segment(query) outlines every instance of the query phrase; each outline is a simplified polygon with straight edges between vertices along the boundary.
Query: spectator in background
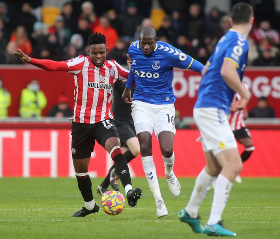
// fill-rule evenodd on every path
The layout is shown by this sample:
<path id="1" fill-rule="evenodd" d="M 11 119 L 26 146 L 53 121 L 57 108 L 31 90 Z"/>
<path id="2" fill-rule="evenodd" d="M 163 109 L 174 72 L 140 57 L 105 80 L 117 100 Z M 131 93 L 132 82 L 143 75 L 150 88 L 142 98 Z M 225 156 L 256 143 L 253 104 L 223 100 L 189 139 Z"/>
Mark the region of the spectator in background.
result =
<path id="1" fill-rule="evenodd" d="M 131 2 L 128 2 L 127 10 L 125 14 L 120 15 L 120 19 L 123 30 L 123 34 L 121 37 L 128 43 L 130 43 L 133 39 L 135 32 L 137 28 L 141 23 L 143 19 L 143 17 L 137 13 L 137 10 L 136 5 L 134 1 L 129 1 Z"/>
<path id="2" fill-rule="evenodd" d="M 142 28 L 143 29 L 145 27 L 152 27 L 152 22 L 150 18 L 144 18 L 142 21 L 141 25 L 137 27 L 136 31 L 135 31 L 133 40 L 138 40 L 139 38 L 139 36 Z"/>
<path id="3" fill-rule="evenodd" d="M 34 28 L 34 32 L 32 34 L 31 38 L 31 42 L 33 47 L 32 56 L 35 57 L 40 58 L 40 54 L 41 52 L 46 46 L 47 35 L 44 32 L 44 24 L 41 22 L 36 22 L 33 27 Z"/>
<path id="4" fill-rule="evenodd" d="M 220 19 L 226 14 L 222 12 L 221 12 L 218 7 L 217 8 L 216 6 L 211 9 L 209 14 L 206 18 L 206 27 L 209 34 L 213 33 L 216 29 L 218 29 L 220 25 Z"/>
<path id="5" fill-rule="evenodd" d="M 226 15 L 224 16 L 220 19 L 219 26 L 217 29 L 212 32 L 211 37 L 212 38 L 213 38 L 215 42 L 219 42 L 218 41 L 222 36 L 226 34 L 229 29 L 231 28 L 230 17 L 231 16 Z"/>
<path id="6" fill-rule="evenodd" d="M 97 32 L 101 33 L 101 34 L 105 35 L 108 49 L 107 53 L 111 53 L 110 52 L 116 45 L 116 44 L 118 37 L 117 31 L 113 28 L 110 25 L 109 18 L 108 20 L 107 16 L 103 15 L 101 18 L 100 16 L 99 25 L 95 27 L 94 31 Z"/>
<path id="7" fill-rule="evenodd" d="M 64 95 L 66 94 L 61 94 L 58 99 L 57 102 L 57 104 L 51 108 L 47 115 L 49 117 L 63 118 L 64 117 L 72 117 L 73 115 L 72 109 L 70 108 L 68 103 L 69 101 L 69 99 Z"/>
<path id="8" fill-rule="evenodd" d="M 159 38 L 163 36 L 165 36 L 170 44 L 174 44 L 176 40 L 177 36 L 176 32 L 175 31 L 172 26 L 172 20 L 170 16 L 165 16 L 163 19 L 161 27 L 158 29 L 156 33 Z"/>
<path id="9" fill-rule="evenodd" d="M 272 46 L 268 44 L 261 48 L 261 51 L 260 56 L 253 61 L 252 66 L 280 66 L 280 64 L 279 57 L 273 57 L 272 54 L 271 49 L 272 51 Z"/>
<path id="10" fill-rule="evenodd" d="M 59 45 L 62 47 L 66 46 L 70 41 L 71 33 L 70 29 L 65 27 L 64 23 L 64 19 L 62 15 L 58 15 L 56 18 L 55 23 L 55 25 L 49 29 L 49 31 L 53 31 L 56 35 L 58 40 Z"/>
<path id="11" fill-rule="evenodd" d="M 83 48 L 84 43 L 83 41 L 83 37 L 79 34 L 76 34 L 72 35 L 70 42 L 70 44 L 76 47 L 77 55 L 84 55 L 84 51 L 85 52 Z M 68 59 L 70 59 L 69 57 Z"/>
<path id="12" fill-rule="evenodd" d="M 248 57 L 248 61 L 247 62 L 248 66 L 252 66 L 254 60 L 255 60 L 260 56 L 257 44 L 255 42 L 252 38 L 252 37 L 249 36 L 248 39 L 250 47 L 249 45 Z"/>
<path id="13" fill-rule="evenodd" d="M 268 105 L 267 98 L 263 96 L 258 99 L 258 101 L 256 107 L 253 108 L 249 113 L 249 117 L 254 118 L 274 118 L 276 117 L 274 109 L 270 106 Z"/>
<path id="14" fill-rule="evenodd" d="M 177 34 L 178 35 L 183 35 L 185 34 L 185 30 L 183 22 L 181 18 L 181 14 L 179 10 L 175 10 L 173 11 L 172 11 L 171 15 L 172 27 Z"/>
<path id="15" fill-rule="evenodd" d="M 85 1 L 81 6 L 82 13 L 80 14 L 79 19 L 85 19 L 87 20 L 89 24 L 88 27 L 91 31 L 91 33 L 94 32 L 94 28 L 99 24 L 99 20 L 94 11 L 94 7 L 92 3 L 89 1 Z"/>
<path id="16" fill-rule="evenodd" d="M 203 12 L 201 9 L 201 5 L 195 3 L 190 5 L 188 14 L 186 18 L 184 23 L 186 31 L 187 37 L 192 41 L 192 45 L 195 46 L 197 45 L 205 29 L 204 13 Z"/>
<path id="17" fill-rule="evenodd" d="M 92 32 L 89 27 L 89 23 L 87 19 L 83 18 L 80 18 L 78 21 L 78 29 L 76 33 L 76 34 L 80 34 L 82 36 L 83 40 L 83 48 L 85 48 L 87 46 L 88 36 L 93 33 Z"/>
<path id="18" fill-rule="evenodd" d="M 23 64 L 21 60 L 20 62 L 19 59 L 13 55 L 13 52 L 18 49 L 16 42 L 10 41 L 7 45 L 5 53 L 5 63 L 3 64 Z"/>
<path id="19" fill-rule="evenodd" d="M 2 19 L 0 19 L 0 64 L 5 64 L 6 62 L 6 58 L 5 54 L 7 45 L 8 44 L 8 40 L 4 30 L 3 30 L 4 28 L 4 24 Z"/>
<path id="20" fill-rule="evenodd" d="M 45 107 L 47 103 L 47 99 L 46 99 L 45 95 L 40 89 L 39 81 L 36 79 L 32 79 L 25 89 L 22 90 L 21 95 L 20 103 L 20 107 L 19 111 L 20 117 L 27 118 L 39 118 L 43 115 L 40 114 Z"/>
<path id="21" fill-rule="evenodd" d="M 116 41 L 116 46 L 111 50 L 107 57 L 109 60 L 112 59 L 116 60 L 119 64 L 123 65 L 127 65 L 127 59 L 126 55 L 127 53 L 127 49 L 125 41 L 121 38 L 118 38 L 117 43 Z"/>
<path id="22" fill-rule="evenodd" d="M 59 44 L 57 36 L 54 30 L 53 29 L 49 29 L 49 33 L 47 37 L 46 48 L 43 50 L 47 50 L 49 54 L 48 55 L 49 59 L 54 60 L 62 60 L 63 56 L 63 50 L 60 44 Z M 45 59 L 47 56 L 47 55 L 45 51 L 44 53 L 45 55 L 41 57 Z M 41 53 L 42 55 L 42 52 Z"/>
<path id="23" fill-rule="evenodd" d="M 3 119 L 7 117 L 8 115 L 8 108 L 11 104 L 11 96 L 9 92 L 4 88 L 3 87 L 3 82 L 1 77 L 0 80 L 0 119 Z"/>
<path id="24" fill-rule="evenodd" d="M 8 10 L 7 6 L 5 2 L 0 2 L 0 18 L 7 27 L 10 23 L 10 20 L 8 16 Z"/>
<path id="25" fill-rule="evenodd" d="M 110 9 L 106 14 L 109 20 L 111 27 L 113 27 L 117 32 L 117 33 L 119 36 L 122 35 L 123 31 L 122 33 L 122 26 L 118 15 L 117 15 L 115 10 L 114 9 Z"/>
<path id="26" fill-rule="evenodd" d="M 187 37 L 183 35 L 179 35 L 176 40 L 176 44 L 175 42 L 174 46 L 179 49 L 183 52 L 187 54 L 192 55 L 191 52 L 192 54 L 192 47 L 191 43 L 187 38 Z"/>
<path id="27" fill-rule="evenodd" d="M 23 52 L 27 54 L 31 54 L 32 52 L 32 46 L 26 31 L 24 26 L 20 25 L 19 25 L 11 36 L 10 39 L 11 42 L 15 42 L 16 43 L 16 47 L 22 49 Z"/>
<path id="28" fill-rule="evenodd" d="M 63 18 L 65 27 L 66 28 L 70 29 L 71 34 L 72 34 L 77 31 L 77 23 L 78 23 L 77 19 L 73 14 L 73 9 L 72 2 L 69 1 L 69 2 L 64 3 L 63 7 L 62 8 L 61 14 Z"/>
<path id="29" fill-rule="evenodd" d="M 33 27 L 34 23 L 38 20 L 36 18 L 31 12 L 32 9 L 30 3 L 26 2 L 25 1 L 22 5 L 21 11 L 17 17 L 15 18 L 16 20 L 15 22 L 16 26 L 21 25 L 25 27 L 28 37 L 30 38 L 33 31 Z M 26 54 L 28 54 L 27 52 Z"/>
<path id="30" fill-rule="evenodd" d="M 274 44 L 278 45 L 280 42 L 279 32 L 273 29 L 271 29 L 271 25 L 269 21 L 265 20 L 264 20 L 260 22 L 258 29 L 253 30 L 251 36 L 255 41 L 257 44 L 261 44 L 264 38 L 268 37 L 272 39 L 274 43 Z"/>
<path id="31" fill-rule="evenodd" d="M 64 59 L 62 60 L 67 60 L 72 59 L 78 56 L 79 55 L 80 55 L 82 54 L 78 54 L 78 53 L 77 49 L 75 45 L 70 44 L 70 46 L 69 44 L 65 50 Z"/>

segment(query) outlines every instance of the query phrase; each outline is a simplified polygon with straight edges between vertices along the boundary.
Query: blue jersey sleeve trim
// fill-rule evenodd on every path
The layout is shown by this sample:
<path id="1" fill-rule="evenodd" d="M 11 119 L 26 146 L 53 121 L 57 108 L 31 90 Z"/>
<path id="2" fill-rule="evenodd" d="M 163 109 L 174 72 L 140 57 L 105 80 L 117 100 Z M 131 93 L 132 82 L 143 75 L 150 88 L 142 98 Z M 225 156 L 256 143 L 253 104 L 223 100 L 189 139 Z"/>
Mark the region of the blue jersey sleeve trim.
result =
<path id="1" fill-rule="evenodd" d="M 193 57 L 188 67 L 186 68 L 189 69 L 193 62 Z"/>
<path id="2" fill-rule="evenodd" d="M 237 67 L 238 69 L 239 67 L 239 66 L 237 62 L 230 58 L 226 57 L 223 59 L 228 60 L 229 60 L 235 63 Z"/>
<path id="3" fill-rule="evenodd" d="M 134 74 L 133 73 L 131 68 L 127 79 L 126 86 L 126 88 L 130 89 L 132 85 L 134 82 Z"/>

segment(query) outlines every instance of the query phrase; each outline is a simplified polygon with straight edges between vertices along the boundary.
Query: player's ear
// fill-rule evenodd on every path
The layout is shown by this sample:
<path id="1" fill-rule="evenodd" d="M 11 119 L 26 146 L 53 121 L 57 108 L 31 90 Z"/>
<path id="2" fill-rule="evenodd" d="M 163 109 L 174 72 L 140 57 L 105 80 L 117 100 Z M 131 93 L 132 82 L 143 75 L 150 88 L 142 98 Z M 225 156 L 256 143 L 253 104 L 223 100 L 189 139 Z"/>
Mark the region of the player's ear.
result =
<path id="1" fill-rule="evenodd" d="M 155 39 L 155 42 L 157 42 L 158 38 L 157 36 Z"/>
<path id="2" fill-rule="evenodd" d="M 230 17 L 230 21 L 231 27 L 233 24 L 232 17 L 231 19 Z"/>

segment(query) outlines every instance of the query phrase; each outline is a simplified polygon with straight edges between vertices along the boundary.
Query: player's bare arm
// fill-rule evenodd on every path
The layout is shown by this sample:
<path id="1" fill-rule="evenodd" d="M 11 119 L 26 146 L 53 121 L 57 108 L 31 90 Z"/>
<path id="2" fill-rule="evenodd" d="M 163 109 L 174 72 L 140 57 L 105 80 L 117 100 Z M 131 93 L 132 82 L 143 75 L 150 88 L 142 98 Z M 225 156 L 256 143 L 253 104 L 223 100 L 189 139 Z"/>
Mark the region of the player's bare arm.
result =
<path id="1" fill-rule="evenodd" d="M 31 62 L 31 58 L 24 53 L 19 49 L 17 50 L 19 51 L 12 53 L 16 56 L 19 57 L 22 61 L 26 63 L 30 63 Z"/>
<path id="2" fill-rule="evenodd" d="M 236 70 L 236 64 L 233 62 L 229 60 L 224 60 L 221 70 L 221 75 L 225 81 L 228 86 L 234 91 L 239 94 L 241 98 L 239 101 L 233 100 L 230 111 L 234 111 L 243 110 L 246 106 L 249 100 L 249 95 L 242 85 L 238 74 Z"/>
<path id="3" fill-rule="evenodd" d="M 122 99 L 127 103 L 132 103 L 131 92 L 132 91 L 128 88 L 125 88 L 123 94 L 122 95 Z"/>
<path id="4" fill-rule="evenodd" d="M 132 62 L 130 58 L 129 54 L 126 54 L 127 58 L 127 63 L 129 71 L 130 70 L 131 64 Z"/>

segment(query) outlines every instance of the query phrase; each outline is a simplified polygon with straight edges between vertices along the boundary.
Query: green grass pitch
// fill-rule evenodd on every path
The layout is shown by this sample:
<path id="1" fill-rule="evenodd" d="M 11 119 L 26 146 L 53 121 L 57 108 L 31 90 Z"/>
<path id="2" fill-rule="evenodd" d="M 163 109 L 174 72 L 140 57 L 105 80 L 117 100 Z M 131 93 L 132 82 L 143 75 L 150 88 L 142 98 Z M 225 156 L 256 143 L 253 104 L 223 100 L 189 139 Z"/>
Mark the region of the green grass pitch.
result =
<path id="1" fill-rule="evenodd" d="M 84 205 L 75 179 L 65 178 L 52 179 L 48 178 L 0 178 L 0 239 L 55 239 L 98 238 L 106 239 L 119 238 L 131 239 L 138 238 L 150 239 L 179 238 L 185 239 L 206 238 L 202 235 L 193 233 L 188 225 L 181 222 L 177 219 L 177 212 L 187 205 L 194 183 L 195 178 L 179 178 L 182 188 L 180 197 L 171 196 L 165 178 L 159 178 L 162 194 L 170 214 L 162 219 L 156 218 L 156 209 L 153 197 L 149 190 L 146 178 L 133 178 L 133 187 L 141 187 L 143 191 L 143 197 L 139 200 L 136 208 L 127 207 L 120 215 L 110 216 L 104 213 L 101 208 L 98 214 L 92 214 L 84 218 L 71 218 L 72 214 Z M 227 206 L 223 214 L 225 222 L 225 227 L 237 233 L 237 238 L 251 239 L 280 239 L 280 178 L 244 178 L 241 184 L 234 183 Z M 209 215 L 213 194 L 213 188 L 200 206 L 201 225 L 205 225 Z M 102 179 L 96 178 L 92 180 L 95 200 L 100 204 L 100 196 L 95 193 L 95 189 Z"/>

